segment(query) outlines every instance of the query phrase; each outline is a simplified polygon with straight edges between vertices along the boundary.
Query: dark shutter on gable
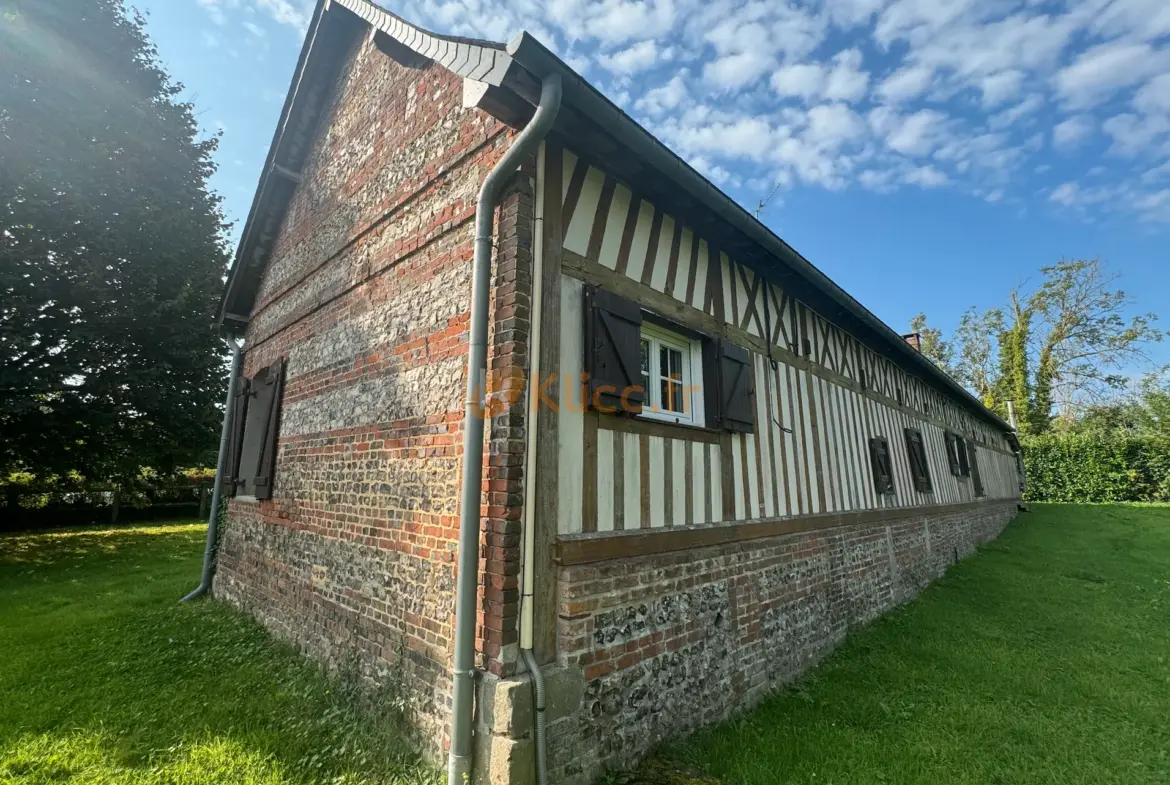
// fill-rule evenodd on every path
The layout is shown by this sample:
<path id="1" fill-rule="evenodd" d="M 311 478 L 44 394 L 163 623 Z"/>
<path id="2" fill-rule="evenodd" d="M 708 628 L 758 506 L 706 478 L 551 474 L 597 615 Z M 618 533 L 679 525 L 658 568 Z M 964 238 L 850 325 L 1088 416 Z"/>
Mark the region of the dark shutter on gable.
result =
<path id="1" fill-rule="evenodd" d="M 916 490 L 925 493 L 932 492 L 932 484 L 922 435 L 917 429 L 905 428 L 904 432 L 909 463 Z"/>
<path id="2" fill-rule="evenodd" d="M 978 464 L 976 447 L 974 443 L 968 443 L 968 454 L 975 497 L 985 496 L 985 490 L 982 481 Z"/>
<path id="3" fill-rule="evenodd" d="M 282 391 L 283 361 L 279 360 L 272 365 L 258 372 L 252 379 L 238 472 L 238 493 L 262 499 L 271 498 L 272 472 L 271 464 L 275 456 L 275 442 L 279 420 L 279 398 Z"/>
<path id="4" fill-rule="evenodd" d="M 232 396 L 231 411 L 226 415 L 230 417 L 228 451 L 225 457 L 223 488 L 229 496 L 235 496 L 240 476 L 239 470 L 244 431 L 250 395 L 250 380 L 240 375 L 236 381 L 236 386 Z"/>
<path id="5" fill-rule="evenodd" d="M 959 448 L 961 441 L 953 432 L 945 431 L 945 444 L 950 472 L 955 476 L 961 476 L 962 474 L 960 465 Z"/>
<path id="6" fill-rule="evenodd" d="M 266 369 L 266 373 L 264 394 L 268 410 L 263 440 L 257 462 L 256 473 L 253 484 L 255 490 L 254 494 L 257 499 L 272 499 L 276 460 L 277 444 L 279 436 L 279 423 L 283 390 L 284 362 L 282 358 Z"/>
<path id="7" fill-rule="evenodd" d="M 641 310 L 637 304 L 592 285 L 585 290 L 585 352 L 584 365 L 588 378 L 589 401 L 584 402 L 586 406 L 605 410 L 635 414 L 641 412 L 646 396 L 641 373 Z"/>
<path id="8" fill-rule="evenodd" d="M 753 375 L 749 350 L 724 340 L 712 341 L 707 354 L 709 360 L 705 375 L 705 396 L 708 426 L 736 432 L 750 433 L 754 431 L 753 396 Z"/>
<path id="9" fill-rule="evenodd" d="M 885 437 L 874 437 L 869 440 L 869 448 L 875 488 L 878 493 L 892 493 L 894 489 L 892 466 L 888 441 Z"/>

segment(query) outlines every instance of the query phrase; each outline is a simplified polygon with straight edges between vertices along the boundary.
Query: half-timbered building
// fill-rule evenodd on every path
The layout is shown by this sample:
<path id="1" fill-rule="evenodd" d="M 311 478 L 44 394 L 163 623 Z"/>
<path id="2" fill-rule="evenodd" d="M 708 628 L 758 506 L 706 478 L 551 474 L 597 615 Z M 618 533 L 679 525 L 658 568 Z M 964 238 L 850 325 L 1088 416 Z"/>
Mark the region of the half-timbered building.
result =
<path id="1" fill-rule="evenodd" d="M 532 782 L 538 755 L 530 683 L 537 668 L 545 688 L 547 775 L 559 782 L 587 782 L 608 768 L 632 765 L 657 743 L 727 717 L 810 667 L 856 626 L 905 601 L 1013 519 L 1020 496 L 1018 445 L 1010 428 L 910 345 L 526 33 L 506 45 L 431 34 L 365 0 L 321 0 L 317 6 L 220 308 L 224 330 L 245 340 L 231 414 L 225 492 L 231 496 L 217 556 L 215 595 L 246 608 L 277 633 L 326 663 L 359 662 L 367 675 L 403 685 L 419 743 L 436 757 L 451 745 L 453 675 L 459 532 L 472 521 L 475 634 L 474 777 L 495 782 Z M 477 197 L 484 182 L 541 112 L 552 123 L 492 197 L 484 379 L 467 363 L 474 333 Z M 467 457 L 483 455 L 478 510 L 461 508 L 459 490 Z M 482 445 L 472 443 L 464 399 L 469 387 L 486 432 Z"/>

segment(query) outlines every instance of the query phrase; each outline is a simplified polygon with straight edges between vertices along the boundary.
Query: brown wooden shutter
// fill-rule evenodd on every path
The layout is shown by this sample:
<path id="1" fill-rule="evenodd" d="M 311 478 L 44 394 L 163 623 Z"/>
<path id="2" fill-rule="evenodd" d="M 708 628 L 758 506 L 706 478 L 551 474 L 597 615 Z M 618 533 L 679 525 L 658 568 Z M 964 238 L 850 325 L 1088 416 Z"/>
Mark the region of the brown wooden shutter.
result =
<path id="1" fill-rule="evenodd" d="M 278 422 L 279 412 L 274 412 L 279 406 L 278 396 L 281 386 L 283 362 L 279 361 L 262 370 L 252 378 L 249 403 L 245 425 L 238 473 L 240 493 L 258 498 L 271 498 L 271 469 L 264 469 L 274 454 L 275 445 L 269 446 L 270 437 L 275 438 L 274 423 Z M 266 483 L 263 488 L 258 487 L 258 480 Z"/>
<path id="2" fill-rule="evenodd" d="M 980 497 L 985 495 L 985 489 L 982 481 L 977 458 L 977 450 L 974 443 L 968 443 L 968 454 L 975 497 Z"/>
<path id="3" fill-rule="evenodd" d="M 754 432 L 753 396 L 753 376 L 749 350 L 724 340 L 713 341 L 711 348 L 711 366 L 706 376 L 707 390 L 715 393 L 706 395 L 708 426 L 731 431 L 749 433 Z"/>
<path id="4" fill-rule="evenodd" d="M 927 493 L 933 491 L 922 435 L 917 429 L 905 428 L 904 432 L 909 463 L 916 490 L 920 492 Z"/>
<path id="5" fill-rule="evenodd" d="M 265 393 L 268 416 L 265 423 L 264 437 L 262 441 L 253 485 L 255 490 L 254 494 L 257 499 L 271 499 L 274 485 L 280 413 L 283 394 L 284 359 L 282 358 L 266 369 Z"/>
<path id="6" fill-rule="evenodd" d="M 894 489 L 892 466 L 888 441 L 885 437 L 874 437 L 869 440 L 869 448 L 875 488 L 878 493 L 892 493 Z"/>
<path id="7" fill-rule="evenodd" d="M 585 290 L 585 351 L 584 366 L 588 376 L 587 388 L 589 396 L 586 406 L 630 414 L 640 413 L 646 399 L 640 364 L 642 314 L 637 304 L 592 285 Z"/>
<path id="8" fill-rule="evenodd" d="M 961 476 L 961 472 L 959 455 L 959 440 L 956 434 L 946 431 L 944 436 L 948 462 L 951 474 L 955 476 Z"/>
<path id="9" fill-rule="evenodd" d="M 236 381 L 236 386 L 232 399 L 231 410 L 225 415 L 230 417 L 228 450 L 225 460 L 223 488 L 229 496 L 235 496 L 240 479 L 240 461 L 244 431 L 250 395 L 250 380 L 240 375 Z"/>

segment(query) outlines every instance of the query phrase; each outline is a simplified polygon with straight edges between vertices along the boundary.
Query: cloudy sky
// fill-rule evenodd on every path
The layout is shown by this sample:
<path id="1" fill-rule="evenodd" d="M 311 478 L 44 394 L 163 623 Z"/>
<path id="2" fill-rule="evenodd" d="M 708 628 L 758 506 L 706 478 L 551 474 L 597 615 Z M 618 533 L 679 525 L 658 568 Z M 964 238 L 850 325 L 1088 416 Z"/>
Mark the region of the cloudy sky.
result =
<path id="1" fill-rule="evenodd" d="M 526 28 L 648 128 L 752 211 L 766 199 L 760 218 L 897 330 L 919 309 L 949 330 L 965 307 L 1000 304 L 1008 288 L 1062 257 L 1102 255 L 1118 270 L 1141 311 L 1161 310 L 1170 321 L 1170 27 L 1168 0 L 632 0 L 383 0 L 386 8 L 435 31 L 507 40 Z M 185 84 L 205 129 L 224 133 L 215 187 L 225 196 L 229 217 L 243 222 L 312 8 L 312 0 L 131 0 L 150 15 L 149 29 L 174 77 Z M 1170 363 L 1170 347 L 1157 354 Z"/>

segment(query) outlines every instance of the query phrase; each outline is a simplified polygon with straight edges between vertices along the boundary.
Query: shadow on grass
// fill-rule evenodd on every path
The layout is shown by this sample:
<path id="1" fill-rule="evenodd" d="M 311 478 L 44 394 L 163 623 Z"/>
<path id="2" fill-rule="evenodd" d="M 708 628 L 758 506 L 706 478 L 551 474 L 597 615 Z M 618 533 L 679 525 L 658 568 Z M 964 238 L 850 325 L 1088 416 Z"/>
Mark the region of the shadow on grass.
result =
<path id="1" fill-rule="evenodd" d="M 401 720 L 393 708 L 362 701 L 354 680 L 329 679 L 289 647 L 276 643 L 254 621 L 216 602 L 176 603 L 198 580 L 204 526 L 166 524 L 0 536 L 0 707 L 0 782 L 186 783 L 437 782 L 437 772 L 419 761 L 403 738 Z"/>

